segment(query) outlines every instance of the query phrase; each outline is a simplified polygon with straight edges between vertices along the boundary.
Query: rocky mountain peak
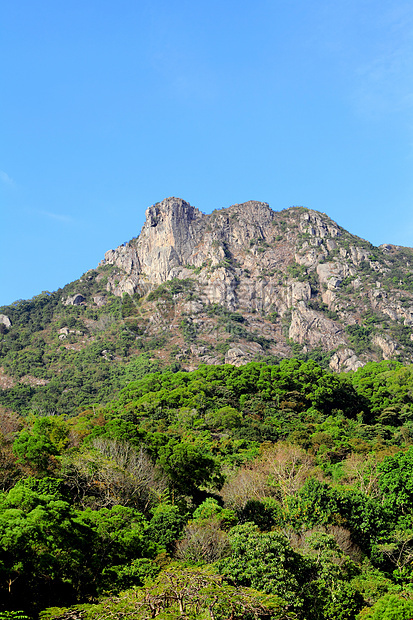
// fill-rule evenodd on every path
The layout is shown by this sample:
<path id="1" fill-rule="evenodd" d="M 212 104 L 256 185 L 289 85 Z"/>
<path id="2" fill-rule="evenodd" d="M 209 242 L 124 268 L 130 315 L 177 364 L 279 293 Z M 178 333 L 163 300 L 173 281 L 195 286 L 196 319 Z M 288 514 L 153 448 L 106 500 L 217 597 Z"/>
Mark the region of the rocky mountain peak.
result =
<path id="1" fill-rule="evenodd" d="M 226 258 L 225 245 L 242 246 L 254 239 L 265 239 L 267 227 L 272 223 L 274 213 L 267 204 L 254 201 L 236 205 L 206 215 L 182 199 L 171 197 L 148 208 L 146 212 L 146 220 L 138 237 L 114 250 L 109 250 L 105 255 L 105 264 L 116 265 L 124 273 L 123 277 L 113 289 L 114 293 L 120 295 L 126 292 L 130 294 L 147 289 L 148 282 L 160 283 L 178 276 L 184 266 L 201 267 L 209 260 L 215 265 Z"/>
<path id="2" fill-rule="evenodd" d="M 370 359 L 412 357 L 410 330 L 413 323 L 413 281 L 410 275 L 410 265 L 413 258 L 412 250 L 387 244 L 378 248 L 346 231 L 325 214 L 301 207 L 294 207 L 276 212 L 267 203 L 249 201 L 205 214 L 180 198 L 170 197 L 148 208 L 141 234 L 129 242 L 105 254 L 104 267 L 108 269 L 107 290 L 117 296 L 127 294 L 144 299 L 161 285 L 181 281 L 191 288 L 190 302 L 182 302 L 180 309 L 191 323 L 199 326 L 195 330 L 201 337 L 212 306 L 243 316 L 243 329 L 235 329 L 240 337 L 231 336 L 235 346 L 227 351 L 228 362 L 237 363 L 266 352 L 281 357 L 300 351 L 322 350 L 332 355 L 332 368 L 352 370 Z M 170 307 L 159 300 L 150 321 L 164 330 L 161 306 Z M 208 352 L 206 361 L 216 359 L 202 346 Z"/>
<path id="3" fill-rule="evenodd" d="M 154 227 L 162 225 L 166 227 L 185 224 L 189 227 L 191 221 L 198 217 L 204 217 L 204 214 L 184 200 L 179 198 L 170 197 L 149 207 L 146 211 L 146 221 L 144 226 Z"/>

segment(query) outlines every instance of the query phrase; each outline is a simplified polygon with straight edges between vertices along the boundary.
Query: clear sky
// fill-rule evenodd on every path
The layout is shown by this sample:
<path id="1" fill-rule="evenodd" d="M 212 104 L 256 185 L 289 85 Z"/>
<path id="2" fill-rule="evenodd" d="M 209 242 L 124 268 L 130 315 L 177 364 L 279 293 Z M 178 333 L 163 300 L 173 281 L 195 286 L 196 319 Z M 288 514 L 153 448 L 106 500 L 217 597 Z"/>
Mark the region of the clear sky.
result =
<path id="1" fill-rule="evenodd" d="M 146 207 L 168 196 L 179 196 L 205 212 L 253 199 L 268 202 L 275 211 L 298 204 L 324 212 L 347 229 L 377 245 L 386 242 L 413 247 L 413 2 L 399 0 L 2 0 L 0 14 L 1 93 L 0 98 L 0 305 L 33 296 L 44 290 L 55 290 L 98 264 L 106 252 L 140 233 Z"/>

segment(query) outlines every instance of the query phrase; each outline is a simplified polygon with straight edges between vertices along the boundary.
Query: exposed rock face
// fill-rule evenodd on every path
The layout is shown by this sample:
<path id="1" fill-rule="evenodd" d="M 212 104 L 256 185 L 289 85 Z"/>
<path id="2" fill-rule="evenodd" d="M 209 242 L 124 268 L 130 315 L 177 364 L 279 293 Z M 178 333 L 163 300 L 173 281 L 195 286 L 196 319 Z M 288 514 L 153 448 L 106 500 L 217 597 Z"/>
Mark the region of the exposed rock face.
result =
<path id="1" fill-rule="evenodd" d="M 77 335 L 83 335 L 83 332 L 79 330 L 69 329 L 68 327 L 64 327 L 60 329 L 59 330 L 59 339 L 62 340 L 66 339 L 70 334 Z"/>
<path id="2" fill-rule="evenodd" d="M 331 358 L 330 363 L 330 369 L 336 372 L 342 372 L 355 371 L 359 368 L 363 366 L 363 364 L 357 357 L 352 349 L 346 348 L 340 348 L 335 352 Z"/>
<path id="3" fill-rule="evenodd" d="M 300 301 L 307 302 L 311 299 L 312 292 L 310 284 L 307 282 L 298 282 L 292 281 L 286 286 L 282 289 L 281 294 L 282 299 L 287 309 L 290 308 L 296 307 Z"/>
<path id="4" fill-rule="evenodd" d="M 289 331 L 289 338 L 301 344 L 309 344 L 313 346 L 323 345 L 328 349 L 333 349 L 338 346 L 346 344 L 344 330 L 333 321 L 322 316 L 313 310 L 306 308 L 305 304 L 301 300 L 293 310 L 292 315 L 292 319 Z"/>
<path id="5" fill-rule="evenodd" d="M 380 335 L 375 335 L 372 341 L 375 345 L 381 348 L 383 354 L 383 358 L 387 360 L 394 358 L 394 356 L 399 354 L 398 347 L 398 343 L 394 341 L 384 337 Z"/>
<path id="6" fill-rule="evenodd" d="M 345 278 L 350 275 L 354 275 L 356 273 L 355 269 L 350 269 L 346 263 L 336 262 L 329 262 L 327 263 L 318 264 L 316 269 L 321 285 L 324 285 L 331 291 L 339 288 Z"/>
<path id="7" fill-rule="evenodd" d="M 4 325 L 7 329 L 11 328 L 12 324 L 8 316 L 4 315 L 5 314 L 0 314 L 0 324 Z"/>
<path id="8" fill-rule="evenodd" d="M 169 198 L 147 209 L 145 223 L 139 236 L 128 243 L 106 253 L 102 264 L 107 275 L 107 291 L 119 296 L 127 293 L 143 297 L 164 283 L 182 281 L 192 284 L 191 295 L 186 299 L 183 291 L 171 294 L 168 302 L 160 300 L 153 303 L 146 321 L 148 335 L 154 336 L 161 331 L 170 333 L 182 329 L 182 316 L 188 334 L 210 343 L 219 338 L 219 321 L 225 324 L 231 346 L 226 348 L 225 362 L 237 364 L 271 354 L 280 357 L 291 354 L 291 343 L 298 343 L 304 352 L 316 348 L 331 352 L 331 368 L 338 371 L 355 369 L 370 359 L 413 359 L 413 346 L 408 345 L 410 333 L 403 333 L 403 343 L 394 336 L 398 324 L 409 330 L 413 324 L 413 286 L 409 279 L 413 250 L 387 244 L 377 248 L 344 230 L 324 214 L 298 207 L 275 213 L 266 203 L 251 201 L 206 215 L 179 198 Z M 212 347 L 202 353 L 203 346 L 198 345 L 179 355 L 181 359 L 193 359 L 204 362 L 218 359 Z M 244 316 L 243 328 L 232 326 L 230 312 Z M 220 320 L 213 319 L 208 308 L 225 308 Z M 84 303 L 80 296 L 72 296 L 65 303 Z M 104 304 L 104 295 L 93 297 L 97 305 Z"/>
<path id="9" fill-rule="evenodd" d="M 251 201 L 242 205 L 235 205 L 229 209 L 209 215 L 205 215 L 181 199 L 169 198 L 149 208 L 146 212 L 146 221 L 138 238 L 105 254 L 105 264 L 117 266 L 122 274 L 121 279 L 115 284 L 113 279 L 109 284 L 109 288 L 119 295 L 125 293 L 146 292 L 155 285 L 175 277 L 186 278 L 192 273 L 186 267 L 201 268 L 207 265 L 217 271 L 208 274 L 206 285 L 206 295 L 211 303 L 225 303 L 232 307 L 236 304 L 234 292 L 237 284 L 236 273 L 228 269 L 229 247 L 234 251 L 244 250 L 253 239 L 265 239 L 265 231 L 271 225 L 274 215 L 268 205 Z M 252 247 L 251 251 L 254 255 L 257 251 Z"/>
<path id="10" fill-rule="evenodd" d="M 257 343 L 249 343 L 247 344 L 239 344 L 228 350 L 227 354 L 225 356 L 225 363 L 231 364 L 237 366 L 242 365 L 254 358 L 258 354 L 263 352 L 262 346 Z"/>
<path id="11" fill-rule="evenodd" d="M 85 297 L 83 295 L 79 294 L 74 294 L 76 295 L 69 296 L 64 302 L 63 300 L 64 305 L 80 305 L 86 301 Z"/>
<path id="12" fill-rule="evenodd" d="M 97 295 L 99 296 L 94 296 L 93 299 L 94 303 L 99 307 L 106 305 L 107 301 L 106 296 L 102 295 Z"/>

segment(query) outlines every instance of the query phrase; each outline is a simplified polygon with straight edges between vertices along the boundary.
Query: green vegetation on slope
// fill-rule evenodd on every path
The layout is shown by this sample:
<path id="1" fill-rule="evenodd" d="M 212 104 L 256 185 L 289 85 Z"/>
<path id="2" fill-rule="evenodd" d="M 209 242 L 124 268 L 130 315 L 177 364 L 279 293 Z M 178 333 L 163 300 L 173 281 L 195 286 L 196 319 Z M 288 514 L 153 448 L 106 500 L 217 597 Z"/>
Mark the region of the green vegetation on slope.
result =
<path id="1" fill-rule="evenodd" d="M 332 375 L 312 361 L 286 360 L 275 366 L 255 362 L 239 368 L 231 366 L 203 366 L 192 372 L 151 372 L 151 359 L 145 358 L 135 368 L 137 378 L 108 403 L 85 409 L 75 416 L 30 414 L 22 420 L 2 411 L 0 522 L 0 609 L 3 614 L 17 612 L 44 618 L 122 618 L 230 618 L 296 618 L 302 620 L 359 620 L 366 618 L 410 617 L 413 546 L 413 389 L 413 369 L 394 362 L 371 363 L 351 375 Z"/>

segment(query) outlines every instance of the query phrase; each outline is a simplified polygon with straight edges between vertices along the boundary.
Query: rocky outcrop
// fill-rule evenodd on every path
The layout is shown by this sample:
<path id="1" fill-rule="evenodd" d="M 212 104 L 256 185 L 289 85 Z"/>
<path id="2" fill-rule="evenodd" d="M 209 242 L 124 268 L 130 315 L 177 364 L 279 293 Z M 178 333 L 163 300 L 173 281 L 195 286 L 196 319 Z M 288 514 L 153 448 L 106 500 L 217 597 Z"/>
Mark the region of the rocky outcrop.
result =
<path id="1" fill-rule="evenodd" d="M 328 238 L 333 239 L 341 235 L 341 231 L 338 225 L 325 215 L 312 210 L 308 210 L 301 215 L 300 220 L 300 228 L 302 232 L 314 237 L 323 239 Z"/>
<path id="2" fill-rule="evenodd" d="M 11 321 L 7 315 L 1 314 L 0 315 L 0 324 L 5 325 L 3 326 L 7 329 L 10 329 L 12 325 Z"/>
<path id="3" fill-rule="evenodd" d="M 398 343 L 395 341 L 377 334 L 372 338 L 372 343 L 377 346 L 382 350 L 383 357 L 386 361 L 392 359 L 396 355 L 400 354 L 400 351 L 398 349 Z"/>
<path id="4" fill-rule="evenodd" d="M 202 236 L 202 220 L 205 216 L 199 211 L 181 199 L 169 198 L 147 209 L 146 214 L 146 220 L 138 239 L 105 253 L 105 264 L 117 266 L 122 274 L 121 281 L 115 287 L 111 281 L 109 286 L 115 293 L 120 295 L 126 292 L 132 294 L 149 281 L 153 284 L 160 284 L 174 276 L 174 270 L 187 264 L 198 266 L 207 258 L 202 255 L 197 255 L 194 251 Z"/>
<path id="5" fill-rule="evenodd" d="M 64 327 L 60 329 L 59 330 L 59 339 L 62 340 L 66 339 L 69 335 L 79 335 L 80 337 L 84 333 L 80 330 L 69 329 L 68 327 Z"/>
<path id="6" fill-rule="evenodd" d="M 106 305 L 107 301 L 107 299 L 105 295 L 98 295 L 93 297 L 93 302 L 99 307 Z"/>
<path id="7" fill-rule="evenodd" d="M 108 288 L 118 295 L 125 293 L 148 292 L 148 282 L 152 287 L 175 277 L 186 277 L 190 274 L 186 267 L 202 269 L 206 266 L 217 273 L 210 272 L 206 286 L 206 296 L 210 303 L 223 303 L 231 307 L 236 306 L 235 291 L 238 278 L 233 269 L 228 270 L 228 266 L 233 267 L 233 254 L 240 250 L 243 254 L 253 240 L 265 240 L 274 215 L 268 205 L 251 201 L 242 205 L 235 205 L 229 209 L 206 215 L 179 198 L 169 198 L 149 208 L 146 212 L 146 221 L 138 238 L 114 250 L 109 250 L 105 255 L 104 264 L 116 266 L 119 270 L 109 280 Z M 252 254 L 258 252 L 252 245 L 250 250 Z"/>
<path id="8" fill-rule="evenodd" d="M 311 298 L 312 293 L 310 284 L 307 282 L 299 282 L 290 280 L 286 282 L 283 288 L 282 288 L 280 296 L 285 306 L 285 311 L 289 308 L 296 307 L 299 301 L 308 302 Z M 275 298 L 272 303 L 276 303 Z"/>
<path id="9" fill-rule="evenodd" d="M 80 305 L 86 302 L 86 298 L 83 295 L 79 294 L 76 294 L 69 296 L 66 300 L 62 300 L 63 304 L 67 306 L 70 305 Z"/>
<path id="10" fill-rule="evenodd" d="M 365 364 L 359 360 L 352 349 L 344 347 L 337 350 L 332 356 L 329 363 L 330 369 L 336 372 L 344 372 L 355 371 Z"/>
<path id="11" fill-rule="evenodd" d="M 275 212 L 265 203 L 251 201 L 205 214 L 181 199 L 169 198 L 148 208 L 142 231 L 128 242 L 107 252 L 101 264 L 58 292 L 47 294 L 0 309 L 0 343 L 6 352 L 11 345 L 24 346 L 26 351 L 18 351 L 19 367 L 9 357 L 0 371 L 0 387 L 6 389 L 26 383 L 36 388 L 43 385 L 49 375 L 33 356 L 33 345 L 41 354 L 42 364 L 53 361 L 53 375 L 58 378 L 76 352 L 86 350 L 79 360 L 98 360 L 97 384 L 117 375 L 112 373 L 119 362 L 119 376 L 139 376 L 149 357 L 157 359 L 161 368 L 192 370 L 203 364 L 230 364 L 239 366 L 250 361 L 276 363 L 284 358 L 297 356 L 301 360 L 319 360 L 335 372 L 355 371 L 369 361 L 396 360 L 413 363 L 413 249 L 386 244 L 378 248 L 344 230 L 326 215 L 299 206 Z M 25 366 L 30 375 L 13 378 L 6 374 L 14 369 L 17 376 Z M 128 361 L 143 353 L 136 366 Z"/>
<path id="12" fill-rule="evenodd" d="M 292 312 L 292 318 L 289 330 L 289 338 L 301 344 L 308 344 L 312 346 L 324 345 L 328 349 L 332 349 L 340 345 L 346 344 L 346 340 L 343 328 L 335 322 L 329 319 L 324 317 L 317 312 L 307 308 L 303 302 L 299 302 Z"/>
<path id="13" fill-rule="evenodd" d="M 316 269 L 318 276 L 321 285 L 325 285 L 330 290 L 336 290 L 347 276 L 356 274 L 355 270 L 350 268 L 347 263 L 335 262 L 319 263 Z"/>
<path id="14" fill-rule="evenodd" d="M 253 343 L 243 344 L 239 344 L 229 349 L 225 356 L 225 363 L 231 364 L 237 366 L 242 365 L 253 359 L 258 355 L 263 353 L 263 349 L 259 343 Z"/>

